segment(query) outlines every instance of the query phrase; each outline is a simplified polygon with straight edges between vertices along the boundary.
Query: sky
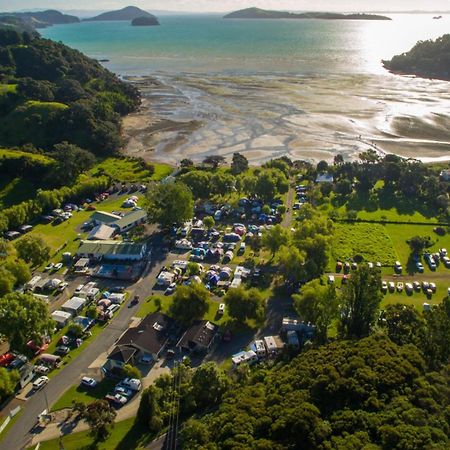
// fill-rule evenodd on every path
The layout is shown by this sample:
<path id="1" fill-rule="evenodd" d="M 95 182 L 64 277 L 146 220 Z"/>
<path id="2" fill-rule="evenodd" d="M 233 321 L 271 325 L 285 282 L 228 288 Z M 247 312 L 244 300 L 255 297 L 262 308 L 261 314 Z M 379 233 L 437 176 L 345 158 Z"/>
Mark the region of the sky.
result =
<path id="1" fill-rule="evenodd" d="M 394 11 L 425 10 L 429 11 L 438 10 L 450 10 L 450 0 L 93 0 L 0 0 L 0 11 L 17 11 L 31 9 L 41 9 L 48 8 L 62 10 L 105 10 L 118 9 L 129 5 L 133 5 L 149 11 L 156 10 L 199 12 L 217 12 L 232 11 L 252 6 L 268 9 L 289 10 L 298 11 L 302 10 L 315 11 L 323 10 L 334 11 Z"/>

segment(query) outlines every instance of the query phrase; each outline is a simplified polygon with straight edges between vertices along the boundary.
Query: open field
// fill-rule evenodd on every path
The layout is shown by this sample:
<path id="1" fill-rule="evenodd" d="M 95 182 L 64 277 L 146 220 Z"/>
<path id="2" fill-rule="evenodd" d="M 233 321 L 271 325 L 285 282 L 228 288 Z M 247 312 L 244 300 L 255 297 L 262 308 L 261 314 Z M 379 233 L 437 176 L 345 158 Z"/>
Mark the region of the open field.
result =
<path id="1" fill-rule="evenodd" d="M 23 158 L 27 159 L 31 162 L 36 162 L 42 164 L 51 164 L 53 161 L 53 159 L 42 154 L 32 153 L 14 149 L 0 148 L 0 159 L 16 159 Z"/>
<path id="2" fill-rule="evenodd" d="M 151 181 L 158 181 L 169 175 L 173 169 L 170 165 L 159 163 L 152 164 L 155 170 L 154 174 L 150 175 L 149 171 L 142 167 L 139 161 L 127 158 L 117 158 L 111 157 L 105 159 L 94 166 L 89 172 L 90 175 L 104 173 L 110 176 L 115 180 L 123 182 L 134 183 L 138 182 L 143 183 Z"/>
<path id="3" fill-rule="evenodd" d="M 0 95 L 4 95 L 3 94 L 16 92 L 17 86 L 17 84 L 0 84 Z"/>
<path id="4" fill-rule="evenodd" d="M 350 260 L 356 255 L 361 255 L 365 261 L 380 262 L 384 265 L 393 265 L 397 257 L 392 241 L 384 226 L 380 224 L 362 223 L 335 223 L 335 231 L 332 244 L 332 254 L 333 258 L 332 265 L 337 260 Z"/>

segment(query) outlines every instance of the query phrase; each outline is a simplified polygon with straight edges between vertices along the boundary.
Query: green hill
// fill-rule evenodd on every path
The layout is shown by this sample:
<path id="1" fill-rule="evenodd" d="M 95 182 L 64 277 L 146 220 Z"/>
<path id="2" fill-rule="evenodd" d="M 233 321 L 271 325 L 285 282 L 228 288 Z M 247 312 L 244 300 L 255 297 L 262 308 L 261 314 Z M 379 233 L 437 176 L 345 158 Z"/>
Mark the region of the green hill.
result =
<path id="1" fill-rule="evenodd" d="M 138 92 L 132 85 L 125 83 L 98 63 L 79 52 L 59 43 L 26 33 L 0 28 L 0 81 L 0 145 L 16 146 L 30 144 L 46 150 L 51 150 L 55 144 L 66 141 L 97 154 L 107 155 L 116 152 L 121 146 L 121 117 L 135 109 L 140 101 Z"/>
<path id="2" fill-rule="evenodd" d="M 447 34 L 435 40 L 419 41 L 409 52 L 395 56 L 390 60 L 383 60 L 384 67 L 394 73 L 415 75 L 420 77 L 431 78 L 436 78 L 446 80 L 450 80 L 450 34 Z"/>
<path id="3" fill-rule="evenodd" d="M 79 22 L 79 18 L 74 16 L 68 15 L 55 10 L 45 10 L 47 11 L 30 12 L 26 12 L 0 13 L 0 21 L 2 16 L 12 16 L 20 19 L 32 27 L 37 28 L 44 28 L 53 25 L 58 24 L 62 24 L 75 23 Z"/>
<path id="4" fill-rule="evenodd" d="M 280 11 L 266 10 L 254 7 L 252 7 L 230 13 L 223 18 L 228 19 L 311 19 L 334 20 L 392 20 L 388 17 L 379 15 L 359 13 L 353 14 L 347 14 L 324 12 L 293 13 L 285 11 Z"/>
<path id="5" fill-rule="evenodd" d="M 156 18 L 151 14 L 141 9 L 134 6 L 128 6 L 119 10 L 106 12 L 91 18 L 85 19 L 83 21 L 131 21 L 137 18 L 142 17 L 154 18 L 156 21 Z"/>

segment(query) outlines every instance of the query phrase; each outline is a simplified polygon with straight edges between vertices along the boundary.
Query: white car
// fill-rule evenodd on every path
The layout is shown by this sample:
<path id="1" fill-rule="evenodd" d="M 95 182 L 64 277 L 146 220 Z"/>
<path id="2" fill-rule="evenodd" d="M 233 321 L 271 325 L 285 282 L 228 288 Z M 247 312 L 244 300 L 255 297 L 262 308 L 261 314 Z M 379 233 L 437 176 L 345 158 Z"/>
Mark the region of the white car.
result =
<path id="1" fill-rule="evenodd" d="M 115 395 L 110 394 L 105 397 L 106 401 L 107 400 L 114 403 L 114 404 L 119 405 L 121 406 L 126 404 L 128 401 L 128 399 L 126 397 L 119 394 L 113 394 Z"/>
<path id="2" fill-rule="evenodd" d="M 225 305 L 224 303 L 220 303 L 219 305 L 218 312 L 221 315 L 223 315 L 225 311 Z"/>
<path id="3" fill-rule="evenodd" d="M 390 292 L 394 292 L 395 290 L 395 283 L 391 281 L 388 284 L 388 288 Z"/>
<path id="4" fill-rule="evenodd" d="M 54 268 L 54 264 L 53 263 L 49 263 L 44 269 L 44 271 L 49 271 L 53 269 Z"/>
<path id="5" fill-rule="evenodd" d="M 46 376 L 41 376 L 34 381 L 32 386 L 34 390 L 38 390 L 45 386 L 49 381 L 49 378 Z"/>
<path id="6" fill-rule="evenodd" d="M 175 291 L 176 287 L 176 283 L 174 282 L 173 282 L 166 288 L 165 293 L 166 295 L 170 295 L 171 294 Z"/>
<path id="7" fill-rule="evenodd" d="M 55 264 L 53 268 L 54 271 L 58 271 L 59 270 L 63 267 L 63 263 L 60 262 L 60 263 Z"/>
<path id="8" fill-rule="evenodd" d="M 92 388 L 96 387 L 98 383 L 97 382 L 96 380 L 90 377 L 83 377 L 80 384 L 86 387 Z"/>
<path id="9" fill-rule="evenodd" d="M 35 373 L 42 375 L 44 375 L 48 374 L 50 370 L 49 367 L 48 367 L 44 365 L 36 365 L 34 369 Z"/>
<path id="10" fill-rule="evenodd" d="M 57 290 L 60 292 L 61 292 L 65 291 L 63 290 L 67 288 L 68 284 L 67 282 L 63 282 L 58 286 Z"/>
<path id="11" fill-rule="evenodd" d="M 335 281 L 335 277 L 333 275 L 329 275 L 328 278 L 328 284 L 333 284 Z"/>
<path id="12" fill-rule="evenodd" d="M 75 290 L 75 294 L 79 294 L 82 290 L 84 287 L 83 283 L 82 285 L 81 283 L 80 286 L 79 284 Z"/>
<path id="13" fill-rule="evenodd" d="M 134 391 L 138 391 L 140 390 L 142 385 L 140 380 L 139 379 L 131 378 L 126 378 L 118 385 Z"/>
<path id="14" fill-rule="evenodd" d="M 398 282 L 397 285 L 397 290 L 398 292 L 402 292 L 404 287 L 404 286 L 403 282 Z"/>

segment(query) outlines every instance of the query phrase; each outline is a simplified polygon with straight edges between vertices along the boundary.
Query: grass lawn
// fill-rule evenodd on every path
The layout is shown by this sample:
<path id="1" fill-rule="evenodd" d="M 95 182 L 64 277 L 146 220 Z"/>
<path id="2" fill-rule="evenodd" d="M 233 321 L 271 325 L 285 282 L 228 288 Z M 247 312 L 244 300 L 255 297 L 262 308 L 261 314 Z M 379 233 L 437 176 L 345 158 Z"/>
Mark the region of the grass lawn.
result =
<path id="1" fill-rule="evenodd" d="M 0 84 L 0 95 L 2 95 L 8 93 L 12 93 L 16 92 L 17 86 L 17 84 Z"/>
<path id="2" fill-rule="evenodd" d="M 450 252 L 450 233 L 446 233 L 443 237 L 438 235 L 433 231 L 434 225 L 406 225 L 386 224 L 385 227 L 392 240 L 395 249 L 402 263 L 406 265 L 408 259 L 411 252 L 407 240 L 414 236 L 430 236 L 434 243 L 428 250 L 434 252 L 441 248 L 447 248 Z"/>
<path id="3" fill-rule="evenodd" d="M 117 422 L 112 430 L 110 435 L 105 442 L 95 444 L 89 435 L 88 431 L 76 433 L 65 436 L 62 440 L 63 445 L 65 450 L 120 450 L 143 449 L 155 436 L 150 434 L 140 426 L 134 424 L 134 417 L 120 422 Z M 61 448 L 59 439 L 55 439 L 50 441 L 42 442 L 40 446 L 40 450 L 58 450 Z"/>
<path id="4" fill-rule="evenodd" d="M 162 179 L 169 175 L 173 171 L 172 167 L 166 164 L 156 163 L 151 163 L 154 167 L 155 171 L 153 175 L 150 175 L 149 171 L 142 167 L 139 161 L 131 158 L 117 158 L 111 157 L 105 159 L 96 165 L 89 172 L 90 175 L 105 173 L 110 176 L 115 180 L 122 182 L 134 183 L 139 182 L 143 183 L 151 181 L 157 181 Z"/>
<path id="5" fill-rule="evenodd" d="M 77 385 L 73 386 L 66 391 L 51 408 L 54 411 L 71 407 L 73 401 L 79 401 L 87 403 L 91 402 L 95 400 L 104 398 L 106 394 L 113 391 L 116 384 L 117 384 L 114 380 L 106 378 L 99 382 L 95 388 L 88 388 L 81 385 Z"/>
<path id="6" fill-rule="evenodd" d="M 384 226 L 380 224 L 364 223 L 335 223 L 335 231 L 332 243 L 332 265 L 337 259 L 344 260 L 352 259 L 356 255 L 362 255 L 366 261 L 380 262 L 384 265 L 393 265 L 397 257 L 396 250 L 391 239 Z"/>

